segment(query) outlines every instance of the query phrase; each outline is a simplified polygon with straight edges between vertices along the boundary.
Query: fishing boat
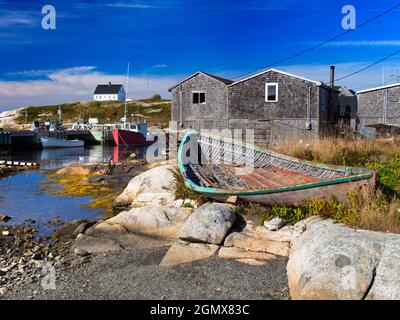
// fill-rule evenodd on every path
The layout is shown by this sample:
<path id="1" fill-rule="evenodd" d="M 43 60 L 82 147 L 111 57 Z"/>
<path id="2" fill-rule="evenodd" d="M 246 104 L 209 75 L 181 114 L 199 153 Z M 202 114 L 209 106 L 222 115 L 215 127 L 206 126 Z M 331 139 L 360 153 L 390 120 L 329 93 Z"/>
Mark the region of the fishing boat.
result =
<path id="1" fill-rule="evenodd" d="M 84 145 L 84 141 L 80 140 L 71 140 L 55 138 L 47 137 L 41 137 L 41 141 L 43 149 L 58 148 L 72 148 L 83 147 Z"/>
<path id="2" fill-rule="evenodd" d="M 375 183 L 375 172 L 366 169 L 320 164 L 302 160 L 271 151 L 258 149 L 251 145 L 240 143 L 230 139 L 207 135 L 198 135 L 190 131 L 184 136 L 178 151 L 178 164 L 185 181 L 187 187 L 201 194 L 218 201 L 227 201 L 229 197 L 235 196 L 248 201 L 271 205 L 278 204 L 292 206 L 301 205 L 311 199 L 329 199 L 333 197 L 341 201 L 345 201 L 349 192 L 363 185 Z"/>
<path id="3" fill-rule="evenodd" d="M 112 131 L 113 140 L 116 146 L 146 146 L 150 145 L 156 141 L 148 135 L 147 130 L 147 124 L 143 123 L 127 123 L 123 124 L 122 128 L 118 128 Z"/>

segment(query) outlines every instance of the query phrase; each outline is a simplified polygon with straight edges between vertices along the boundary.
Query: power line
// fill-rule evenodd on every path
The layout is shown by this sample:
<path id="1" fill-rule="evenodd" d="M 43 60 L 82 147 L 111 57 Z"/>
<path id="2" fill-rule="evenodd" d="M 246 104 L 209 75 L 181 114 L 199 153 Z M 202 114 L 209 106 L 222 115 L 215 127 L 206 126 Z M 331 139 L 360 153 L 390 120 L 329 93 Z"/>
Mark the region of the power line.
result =
<path id="1" fill-rule="evenodd" d="M 400 3 L 397 3 L 396 5 L 367 20 L 356 26 L 356 29 L 350 29 L 339 34 L 331 38 L 309 48 L 305 49 L 287 57 L 270 64 L 261 68 L 254 72 L 249 72 L 233 76 L 230 78 L 234 79 L 238 78 L 255 73 L 259 71 L 263 70 L 290 60 L 309 52 L 314 50 L 345 35 L 350 33 L 357 29 L 362 27 L 375 20 L 400 7 Z"/>
<path id="2" fill-rule="evenodd" d="M 339 81 L 350 77 L 362 72 L 378 64 L 383 62 L 400 53 L 400 49 L 383 58 L 363 68 L 349 74 L 339 78 L 334 81 Z"/>

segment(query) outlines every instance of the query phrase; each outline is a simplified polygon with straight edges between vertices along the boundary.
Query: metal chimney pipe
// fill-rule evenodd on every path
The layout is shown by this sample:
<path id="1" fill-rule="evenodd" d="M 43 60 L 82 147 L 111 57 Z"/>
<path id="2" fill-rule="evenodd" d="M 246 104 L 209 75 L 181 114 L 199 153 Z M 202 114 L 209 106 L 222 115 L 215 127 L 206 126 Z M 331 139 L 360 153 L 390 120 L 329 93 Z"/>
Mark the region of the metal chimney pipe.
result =
<path id="1" fill-rule="evenodd" d="M 334 89 L 335 75 L 335 67 L 336 66 L 332 65 L 330 67 L 330 88 L 333 89 Z"/>

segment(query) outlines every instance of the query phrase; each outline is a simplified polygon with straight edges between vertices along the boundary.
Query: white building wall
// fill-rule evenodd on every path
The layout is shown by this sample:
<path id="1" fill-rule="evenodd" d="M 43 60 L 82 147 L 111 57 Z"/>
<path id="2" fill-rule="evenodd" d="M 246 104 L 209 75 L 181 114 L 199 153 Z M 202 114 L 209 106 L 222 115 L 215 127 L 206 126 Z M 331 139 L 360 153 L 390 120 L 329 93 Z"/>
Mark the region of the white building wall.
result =
<path id="1" fill-rule="evenodd" d="M 123 87 L 121 87 L 120 92 L 119 90 L 118 94 L 94 94 L 93 99 L 95 101 L 115 101 L 124 102 L 126 97 L 126 95 L 125 91 Z"/>

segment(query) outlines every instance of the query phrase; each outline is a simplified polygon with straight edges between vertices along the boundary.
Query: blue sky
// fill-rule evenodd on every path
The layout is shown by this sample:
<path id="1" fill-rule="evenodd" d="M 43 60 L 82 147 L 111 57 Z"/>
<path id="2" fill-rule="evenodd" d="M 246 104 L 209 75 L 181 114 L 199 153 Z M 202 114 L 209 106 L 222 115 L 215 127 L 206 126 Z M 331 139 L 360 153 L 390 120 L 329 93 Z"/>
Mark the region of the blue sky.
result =
<path id="1" fill-rule="evenodd" d="M 168 97 L 167 87 L 198 70 L 202 70 L 229 78 L 260 69 L 278 60 L 323 41 L 343 31 L 341 24 L 343 5 L 352 4 L 357 9 L 357 24 L 362 22 L 395 5 L 398 0 L 382 0 L 378 1 L 362 0 L 333 1 L 255 0 L 213 0 L 169 0 L 161 1 L 149 0 L 91 1 L 87 0 L 51 1 L 0 1 L 0 111 L 19 106 L 47 104 L 90 99 L 96 83 L 115 82 L 124 82 L 127 62 L 131 63 L 133 69 L 128 95 L 133 98 L 142 98 L 148 95 L 147 83 L 150 82 L 150 94 L 158 93 Z M 318 80 L 329 81 L 329 65 L 337 64 L 337 77 L 350 73 L 386 56 L 400 48 L 400 8 L 323 47 L 274 67 Z M 357 76 L 344 80 L 341 84 L 354 89 L 373 87 L 382 84 L 382 66 L 385 66 L 385 82 L 391 83 L 397 80 L 400 59 L 399 55 Z M 57 30 L 41 29 L 42 7 L 47 4 L 54 5 L 57 13 Z"/>

